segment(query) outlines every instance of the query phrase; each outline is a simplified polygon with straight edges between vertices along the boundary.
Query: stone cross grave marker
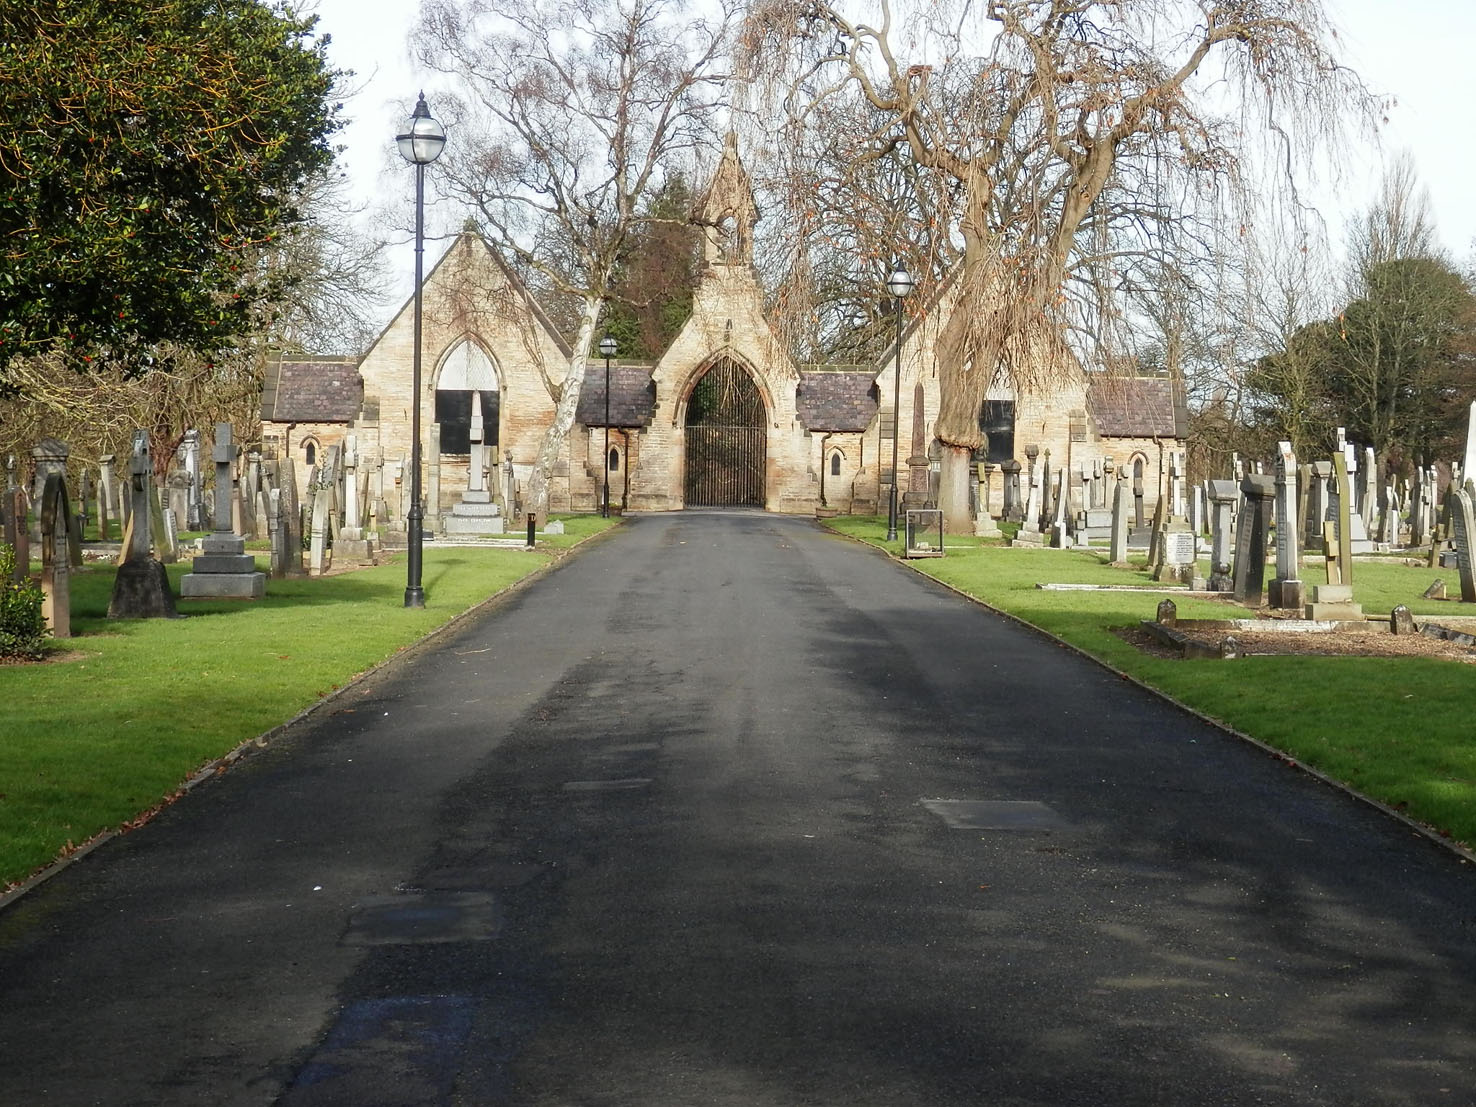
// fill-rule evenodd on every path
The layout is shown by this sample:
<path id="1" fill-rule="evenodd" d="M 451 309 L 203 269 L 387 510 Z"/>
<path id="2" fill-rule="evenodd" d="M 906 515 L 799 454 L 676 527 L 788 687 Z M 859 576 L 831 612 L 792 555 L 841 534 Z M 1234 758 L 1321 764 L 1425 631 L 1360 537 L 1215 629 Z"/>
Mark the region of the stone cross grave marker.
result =
<path id="1" fill-rule="evenodd" d="M 108 610 L 108 618 L 173 618 L 177 615 L 173 593 L 164 566 L 153 554 L 151 503 L 154 499 L 152 485 L 152 461 L 149 451 L 147 431 L 140 429 L 134 432 L 129 467 L 130 478 L 127 493 L 130 508 L 122 546 L 121 562 L 117 571 Z"/>
<path id="2" fill-rule="evenodd" d="M 185 598 L 212 598 L 255 599 L 264 595 L 266 575 L 256 570 L 254 557 L 245 552 L 245 539 L 233 531 L 232 504 L 240 504 L 240 489 L 233 483 L 231 472 L 237 453 L 230 422 L 217 423 L 212 460 L 215 467 L 213 530 L 202 542 L 202 554 L 193 559 L 192 571 L 184 576 L 181 583 L 181 595 Z"/>

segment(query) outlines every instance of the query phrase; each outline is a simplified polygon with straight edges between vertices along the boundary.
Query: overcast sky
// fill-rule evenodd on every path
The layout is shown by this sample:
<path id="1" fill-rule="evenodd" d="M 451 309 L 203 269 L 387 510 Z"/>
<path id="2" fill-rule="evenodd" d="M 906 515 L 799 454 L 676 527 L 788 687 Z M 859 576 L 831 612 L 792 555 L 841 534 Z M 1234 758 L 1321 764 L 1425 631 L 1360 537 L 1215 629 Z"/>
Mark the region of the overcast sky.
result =
<path id="1" fill-rule="evenodd" d="M 1476 233 L 1476 204 L 1472 200 L 1473 164 L 1476 160 L 1476 65 L 1471 56 L 1476 44 L 1476 0 L 1324 0 L 1344 36 L 1346 57 L 1374 91 L 1397 98 L 1381 145 L 1384 158 L 1407 148 L 1430 195 L 1438 231 L 1447 249 L 1462 263 L 1470 257 Z M 348 102 L 345 163 L 359 201 L 366 204 L 410 196 L 410 168 L 391 156 L 394 137 L 424 84 L 434 112 L 434 82 L 412 66 L 406 40 L 419 8 L 418 0 L 317 0 L 320 29 L 332 36 L 330 53 L 336 65 L 355 70 L 361 90 Z M 1355 151 L 1341 193 L 1324 200 L 1331 238 L 1340 243 L 1346 218 L 1375 199 L 1381 170 L 1378 150 Z M 391 251 L 391 262 L 412 268 L 412 252 L 408 246 Z"/>

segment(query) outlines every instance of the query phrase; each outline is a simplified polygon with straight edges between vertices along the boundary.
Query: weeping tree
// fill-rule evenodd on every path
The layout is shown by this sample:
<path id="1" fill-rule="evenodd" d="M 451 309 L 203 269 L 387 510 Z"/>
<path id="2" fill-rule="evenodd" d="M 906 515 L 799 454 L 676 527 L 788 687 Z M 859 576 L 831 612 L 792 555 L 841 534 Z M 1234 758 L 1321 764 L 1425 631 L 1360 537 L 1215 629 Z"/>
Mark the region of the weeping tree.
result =
<path id="1" fill-rule="evenodd" d="M 740 57 L 762 105 L 784 105 L 788 130 L 777 151 L 801 180 L 814 158 L 860 117 L 872 121 L 853 158 L 858 182 L 869 163 L 903 154 L 916 163 L 932 255 L 916 262 L 929 281 L 912 301 L 916 311 L 946 279 L 954 304 L 936 349 L 942 408 L 934 432 L 944 446 L 940 502 L 953 526 L 966 526 L 969 455 L 983 442 L 978 413 L 992 385 L 1006 382 L 1018 392 L 1057 387 L 1079 367 L 1065 344 L 1068 331 L 1097 340 L 1112 337 L 1125 313 L 1125 275 L 1137 259 L 1172 260 L 1186 224 L 1223 216 L 1243 184 L 1241 164 L 1265 142 L 1280 164 L 1298 166 L 1352 114 L 1367 120 L 1371 104 L 1360 82 L 1332 56 L 1331 33 L 1319 0 L 922 0 L 904 7 L 880 0 L 870 15 L 827 0 L 752 0 L 743 26 Z M 845 221 L 858 258 L 857 282 L 877 282 L 886 261 L 901 250 L 891 222 Z M 818 234 L 834 234 L 815 207 L 802 186 L 788 190 L 800 208 L 781 222 Z"/>
<path id="2" fill-rule="evenodd" d="M 425 6 L 416 41 L 422 61 L 447 75 L 456 93 L 446 114 L 456 129 L 437 176 L 454 198 L 472 208 L 487 239 L 539 289 L 570 303 L 573 332 L 567 364 L 542 372 L 556 409 L 539 451 L 526 498 L 529 512 L 546 513 L 551 474 L 572 426 L 596 328 L 619 283 L 629 246 L 654 223 L 672 221 L 661 205 L 650 203 L 670 176 L 691 167 L 694 149 L 711 146 L 726 93 L 724 65 L 730 22 L 728 9 L 707 5 L 689 10 L 680 0 L 580 0 L 558 5 L 511 5 L 480 0 L 433 0 Z"/>

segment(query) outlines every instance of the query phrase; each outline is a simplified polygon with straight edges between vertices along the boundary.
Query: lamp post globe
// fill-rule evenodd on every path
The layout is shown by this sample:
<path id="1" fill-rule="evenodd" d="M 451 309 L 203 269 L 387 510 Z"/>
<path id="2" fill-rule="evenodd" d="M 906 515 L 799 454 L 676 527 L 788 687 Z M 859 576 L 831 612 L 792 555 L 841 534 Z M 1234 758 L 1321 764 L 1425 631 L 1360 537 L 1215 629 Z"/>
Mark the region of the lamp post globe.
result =
<path id="1" fill-rule="evenodd" d="M 895 301 L 895 351 L 891 475 L 889 501 L 887 541 L 897 540 L 898 494 L 898 441 L 900 421 L 900 382 L 902 367 L 903 301 L 914 290 L 915 280 L 902 263 L 896 262 L 893 266 L 885 284 Z"/>
<path id="2" fill-rule="evenodd" d="M 610 410 L 610 361 L 619 348 L 614 337 L 606 333 L 599 342 L 598 348 L 604 359 L 605 375 L 604 400 L 604 441 L 602 467 L 604 472 L 601 515 L 606 518 L 609 514 L 609 483 L 610 461 L 609 434 Z"/>
<path id="3" fill-rule="evenodd" d="M 408 123 L 407 130 L 395 137 L 399 154 L 416 169 L 415 224 L 415 277 L 412 368 L 410 508 L 407 514 L 407 584 L 403 605 L 408 608 L 424 608 L 425 598 L 422 582 L 422 564 L 424 512 L 421 501 L 421 433 L 422 321 L 424 168 L 442 155 L 446 141 L 445 129 L 431 115 L 422 91 Z"/>

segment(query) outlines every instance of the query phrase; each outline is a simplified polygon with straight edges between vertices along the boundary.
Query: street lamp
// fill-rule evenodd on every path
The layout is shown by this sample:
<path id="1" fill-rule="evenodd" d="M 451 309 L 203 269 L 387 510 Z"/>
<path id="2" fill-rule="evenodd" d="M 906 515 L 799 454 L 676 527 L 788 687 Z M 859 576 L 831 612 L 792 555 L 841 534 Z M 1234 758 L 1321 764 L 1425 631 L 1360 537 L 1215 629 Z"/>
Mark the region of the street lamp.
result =
<path id="1" fill-rule="evenodd" d="M 915 288 L 914 279 L 899 260 L 893 266 L 886 283 L 888 290 L 894 298 L 896 325 L 894 389 L 894 422 L 892 440 L 892 456 L 887 541 L 897 540 L 898 492 L 898 441 L 900 418 L 900 382 L 902 353 L 903 301 Z"/>
<path id="2" fill-rule="evenodd" d="M 407 517 L 408 562 L 404 607 L 423 608 L 426 602 L 421 580 L 424 514 L 421 502 L 421 418 L 423 235 L 423 186 L 425 166 L 439 158 L 444 148 L 446 138 L 445 129 L 431 116 L 422 91 L 410 119 L 407 131 L 396 136 L 399 154 L 416 167 L 414 337 L 412 384 L 412 439 L 410 492 L 411 504 Z"/>
<path id="3" fill-rule="evenodd" d="M 610 361 L 616 352 L 618 347 L 614 337 L 606 333 L 599 343 L 598 348 L 604 359 L 605 373 L 604 410 L 604 445 L 602 465 L 604 472 L 602 516 L 609 517 L 609 486 L 610 458 L 609 435 L 610 411 Z"/>

